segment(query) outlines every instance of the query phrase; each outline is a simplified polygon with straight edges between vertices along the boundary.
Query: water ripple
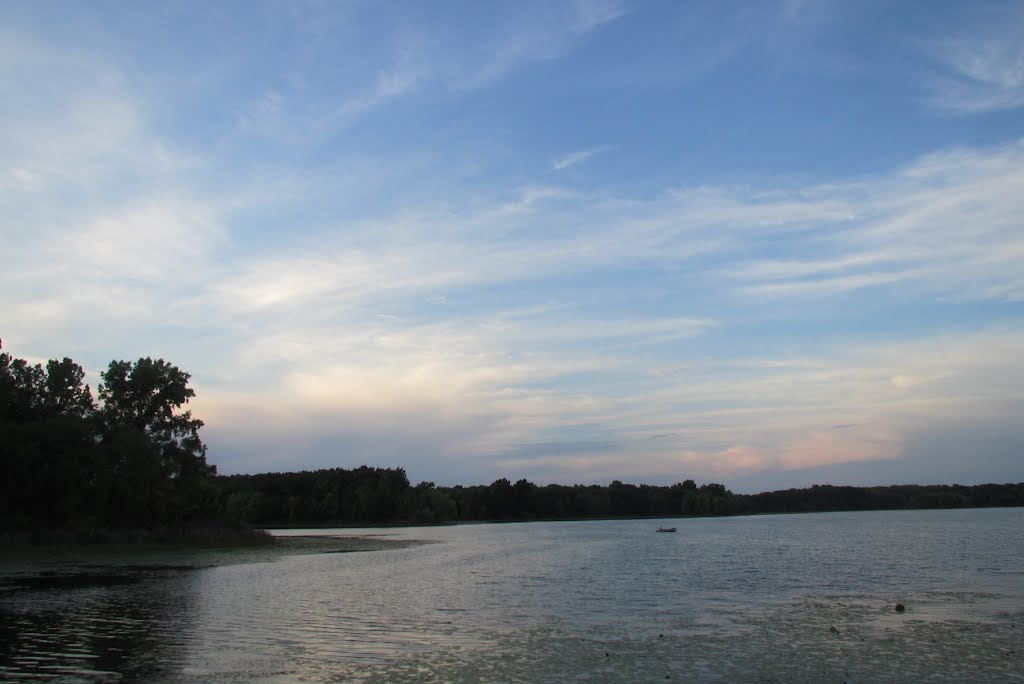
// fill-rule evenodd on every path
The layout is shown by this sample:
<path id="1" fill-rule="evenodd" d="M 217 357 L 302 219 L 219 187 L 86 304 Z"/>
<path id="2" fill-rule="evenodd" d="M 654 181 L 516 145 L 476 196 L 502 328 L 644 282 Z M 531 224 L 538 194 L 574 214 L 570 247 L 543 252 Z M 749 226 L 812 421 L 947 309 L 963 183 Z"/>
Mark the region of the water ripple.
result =
<path id="1" fill-rule="evenodd" d="M 297 556 L 267 562 L 189 569 L 140 564 L 47 566 L 0 575 L 0 679 L 79 681 L 396 681 L 650 681 L 668 676 L 700 681 L 811 680 L 825 661 L 837 679 L 898 681 L 968 671 L 943 655 L 952 649 L 981 681 L 1020 681 L 1024 616 L 1024 511 L 1010 510 L 1001 513 L 927 512 L 680 520 L 677 536 L 656 535 L 646 521 L 477 526 L 396 531 L 397 535 L 427 536 L 446 543 L 370 553 Z M 895 666 L 890 660 L 897 645 L 909 650 Z M 904 616 L 891 611 L 897 600 L 909 605 Z"/>

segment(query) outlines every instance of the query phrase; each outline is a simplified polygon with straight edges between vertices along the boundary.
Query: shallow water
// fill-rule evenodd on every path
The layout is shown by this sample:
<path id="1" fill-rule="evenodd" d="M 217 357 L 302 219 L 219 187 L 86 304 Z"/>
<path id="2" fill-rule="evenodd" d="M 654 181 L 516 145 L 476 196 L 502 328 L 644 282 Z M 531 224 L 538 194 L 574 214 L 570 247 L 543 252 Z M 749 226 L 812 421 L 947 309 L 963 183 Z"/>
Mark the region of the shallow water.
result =
<path id="1" fill-rule="evenodd" d="M 19 562 L 0 565 L 0 680 L 116 681 L 121 678 L 152 681 L 666 681 L 1024 681 L 1024 508 L 983 510 L 847 513 L 678 520 L 676 534 L 656 534 L 657 521 L 608 521 L 481 525 L 386 530 L 386 540 L 425 539 L 441 543 L 358 553 L 243 558 L 210 567 L 127 558 Z M 382 530 L 338 530 L 336 534 L 374 537 Z M 892 611 L 898 601 L 908 606 L 902 615 Z"/>

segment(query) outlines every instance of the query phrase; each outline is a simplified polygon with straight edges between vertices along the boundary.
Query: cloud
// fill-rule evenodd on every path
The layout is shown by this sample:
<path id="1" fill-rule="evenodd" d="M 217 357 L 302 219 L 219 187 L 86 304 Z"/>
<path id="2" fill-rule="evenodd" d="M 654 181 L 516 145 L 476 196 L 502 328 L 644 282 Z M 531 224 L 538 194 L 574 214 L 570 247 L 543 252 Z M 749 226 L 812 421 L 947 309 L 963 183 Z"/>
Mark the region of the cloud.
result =
<path id="1" fill-rule="evenodd" d="M 494 15 L 495 20 L 482 41 L 470 46 L 454 59 L 449 58 L 445 71 L 445 81 L 458 91 L 479 88 L 499 80 L 514 70 L 533 63 L 556 59 L 565 55 L 589 34 L 629 13 L 624 3 L 613 0 L 582 0 L 568 3 L 519 3 L 511 15 L 503 17 L 500 12 Z"/>
<path id="2" fill-rule="evenodd" d="M 333 410 L 300 404 L 288 395 L 278 396 L 274 402 L 254 402 L 248 397 L 231 398 L 202 390 L 192 409 L 207 422 L 203 437 L 224 473 L 294 470 L 322 467 L 354 467 L 368 463 L 407 468 L 413 478 L 434 474 L 439 467 L 462 472 L 473 482 L 478 482 L 484 469 L 464 452 L 463 442 L 488 431 L 491 418 L 484 413 L 472 414 L 451 413 L 432 403 L 409 403 Z"/>
<path id="3" fill-rule="evenodd" d="M 683 183 L 655 172 L 637 184 L 590 186 L 564 171 L 610 149 L 592 146 L 551 162 L 548 151 L 521 150 L 515 164 L 425 143 L 414 151 L 359 145 L 380 112 L 416 95 L 444 107 L 521 69 L 568 54 L 624 13 L 619 5 L 537 5 L 510 24 L 488 16 L 464 45 L 446 41 L 445 26 L 411 20 L 362 58 L 355 48 L 314 45 L 303 55 L 361 58 L 336 72 L 339 82 L 306 98 L 302 79 L 269 77 L 231 91 L 224 121 L 184 132 L 183 106 L 143 88 L 122 59 L 23 37 L 1 42 L 0 68 L 14 85 L 0 117 L 0 297 L 5 341 L 14 353 L 73 356 L 94 372 L 112 358 L 161 355 L 193 373 L 213 459 L 226 471 L 372 462 L 409 465 L 413 478 L 487 480 L 501 473 L 541 480 L 731 479 L 790 473 L 923 459 L 929 430 L 958 420 L 971 427 L 1020 418 L 1023 339 L 1016 307 L 1023 298 L 1024 142 L 943 149 L 868 175 L 807 183 L 764 176 L 759 182 Z M 342 136 L 333 117 L 365 120 L 359 135 Z M 852 322 L 821 332 L 849 310 Z M 990 81 L 1014 86 L 986 65 Z M 470 147 L 480 138 L 443 138 Z M 258 135 L 282 143 L 261 148 Z"/>
<path id="4" fill-rule="evenodd" d="M 594 156 L 612 149 L 608 146 L 600 146 L 569 154 L 555 161 L 551 167 L 551 171 L 560 171 L 589 159 Z"/>
<path id="5" fill-rule="evenodd" d="M 861 183 L 775 192 L 754 189 L 704 188 L 673 193 L 649 201 L 615 200 L 551 188 L 531 188 L 511 200 L 502 198 L 476 212 L 463 211 L 456 217 L 428 208 L 411 223 L 405 215 L 384 215 L 344 230 L 345 240 L 329 238 L 316 244 L 316 258 L 301 253 L 258 260 L 236 274 L 237 283 L 220 286 L 242 303 L 259 297 L 312 296 L 328 291 L 359 299 L 407 290 L 464 288 L 476 284 L 532 280 L 558 274 L 595 272 L 627 260 L 637 264 L 678 264 L 711 255 L 732 264 L 723 273 L 743 283 L 740 291 L 791 295 L 810 288 L 823 294 L 906 280 L 951 282 L 930 264 L 937 257 L 958 260 L 960 278 L 1006 276 L 1001 285 L 1012 284 L 1008 270 L 991 270 L 992 263 L 1012 261 L 1014 206 L 1012 198 L 1021 176 L 1005 167 L 1020 153 L 1017 145 L 1001 152 L 1008 164 L 996 164 L 974 178 L 945 178 L 935 182 L 936 168 L 923 177 L 914 169 L 900 176 L 878 178 L 869 189 Z M 816 260 L 767 261 L 743 257 L 771 235 L 784 235 L 794 253 L 831 251 Z M 984 210 L 992 219 L 986 230 L 990 240 L 981 246 L 958 228 L 965 220 L 974 223 L 979 209 L 975 187 L 992 180 L 978 192 L 992 202 Z M 945 171 L 970 169 L 970 159 L 950 158 Z M 969 250 L 980 264 L 975 272 L 964 271 L 963 252 Z M 978 291 L 988 292 L 996 283 L 979 283 Z M 274 287 L 278 294 L 259 294 Z"/>
<path id="6" fill-rule="evenodd" d="M 537 186 L 454 214 L 428 205 L 417 211 L 379 215 L 309 243 L 291 245 L 287 253 L 249 259 L 210 288 L 244 309 L 330 297 L 341 306 L 364 305 L 374 300 L 425 291 L 431 296 L 481 286 L 569 276 L 586 277 L 626 264 L 639 268 L 678 268 L 687 263 L 717 287 L 731 283 L 736 295 L 779 298 L 829 297 L 862 290 L 899 288 L 950 298 L 1015 300 L 1024 290 L 1016 265 L 1024 250 L 1019 230 L 1020 208 L 1015 198 L 1024 192 L 1024 144 L 1014 143 L 983 150 L 957 150 L 925 157 L 890 174 L 843 183 L 787 189 L 710 187 L 681 190 L 643 201 Z M 319 189 L 298 187 L 296 195 L 320 195 Z M 782 247 L 787 257 L 767 259 L 763 256 Z"/>
<path id="7" fill-rule="evenodd" d="M 3 303 L 23 325 L 13 332 L 89 330 L 78 343 L 101 348 L 95 320 L 132 355 L 154 348 L 141 328 L 168 325 L 191 352 L 180 363 L 204 383 L 195 410 L 204 417 L 225 471 L 262 467 L 293 452 L 318 465 L 367 459 L 398 462 L 406 449 L 416 463 L 416 476 L 444 481 L 457 471 L 482 475 L 526 469 L 533 477 L 566 481 L 646 478 L 667 481 L 687 476 L 725 481 L 779 471 L 808 472 L 821 465 L 893 460 L 905 453 L 907 437 L 956 416 L 971 420 L 1019 409 L 1021 333 L 1013 327 L 972 334 L 954 331 L 920 339 L 852 341 L 796 357 L 737 357 L 732 337 L 753 293 L 759 301 L 832 296 L 900 282 L 934 294 L 985 297 L 997 287 L 1003 297 L 1021 282 L 1011 263 L 1020 250 L 1018 197 L 1022 146 L 1017 144 L 983 150 L 958 150 L 932 155 L 878 178 L 802 188 L 706 188 L 669 192 L 644 201 L 517 189 L 455 216 L 433 210 L 378 215 L 325 239 L 296 239 L 283 250 L 215 260 L 236 239 L 226 227 L 243 191 L 220 203 L 186 194 L 170 197 L 159 184 L 120 209 L 87 213 L 72 224 L 18 234 L 24 248 L 48 257 L 17 264 L 7 257 L 5 278 L 18 278 L 23 296 Z M 609 276 L 624 266 L 656 272 L 685 264 L 723 304 L 714 318 L 632 310 L 644 290 L 622 291 L 627 309 L 607 307 L 620 286 Z M 510 285 L 540 289 L 508 310 L 485 296 L 474 313 L 458 305 L 466 296 Z M 570 276 L 603 293 L 599 308 L 543 286 Z M 815 258 L 765 260 L 758 245 L 768 239 Z M 442 319 L 433 319 L 414 304 L 443 292 L 447 302 Z M 565 425 L 585 426 L 600 439 L 563 435 Z M 272 397 L 273 408 L 261 407 L 257 396 Z M 46 284 L 55 267 L 65 275 Z M 396 424 L 409 431 L 388 437 Z"/>
<path id="8" fill-rule="evenodd" d="M 571 25 L 576 32 L 586 32 L 615 20 L 629 13 L 626 3 L 619 0 L 576 0 L 571 5 L 574 16 Z"/>
<path id="9" fill-rule="evenodd" d="M 589 34 L 629 12 L 621 2 L 601 0 L 581 0 L 567 3 L 518 3 L 507 8 L 492 7 L 480 13 L 474 32 L 453 32 L 453 25 L 439 20 L 445 13 L 417 19 L 415 12 L 369 10 L 391 20 L 383 22 L 372 39 L 346 29 L 346 19 L 339 20 L 330 7 L 323 25 L 318 29 L 307 20 L 298 24 L 308 59 L 336 64 L 328 90 L 333 95 L 310 98 L 305 77 L 280 83 L 278 89 L 256 94 L 238 117 L 241 131 L 284 141 L 291 146 L 314 146 L 332 138 L 358 120 L 386 106 L 418 94 L 429 93 L 432 97 L 453 98 L 491 86 L 530 64 L 557 59 L 571 52 Z M 361 17 L 362 22 L 376 23 L 379 18 Z M 311 32 L 315 40 L 304 40 Z M 347 17 L 354 26 L 355 18 Z"/>
<path id="10" fill-rule="evenodd" d="M 926 83 L 930 92 L 928 102 L 939 109 L 956 114 L 969 115 L 1017 109 L 1024 106 L 1024 47 L 1020 39 L 1024 26 L 1024 13 L 1018 5 L 1007 11 L 976 13 L 960 35 L 927 43 L 925 49 L 939 67 Z"/>
<path id="11" fill-rule="evenodd" d="M 839 462 L 786 471 L 761 470 L 734 474 L 729 480 L 732 490 L 748 493 L 826 483 L 838 485 L 881 486 L 896 484 L 971 484 L 1018 482 L 1020 445 L 1024 442 L 1024 431 L 1001 420 L 963 419 L 952 417 L 945 421 L 927 424 L 919 430 L 911 431 L 902 438 L 899 452 L 895 457 L 883 460 Z"/>
<path id="12" fill-rule="evenodd" d="M 411 45 L 404 45 L 394 57 L 394 63 L 378 71 L 372 88 L 343 102 L 337 111 L 343 117 L 352 117 L 373 109 L 391 100 L 409 95 L 435 75 L 430 64 L 421 53 L 422 47 Z"/>
<path id="13" fill-rule="evenodd" d="M 403 425 L 407 414 L 432 425 L 462 425 L 456 433 L 442 430 L 416 451 L 433 453 L 431 462 L 418 465 L 423 477 L 437 480 L 472 464 L 491 473 L 529 473 L 531 477 L 567 482 L 646 478 L 651 481 L 673 481 L 684 476 L 730 482 L 778 471 L 804 472 L 823 465 L 900 459 L 907 453 L 910 437 L 951 420 L 1007 420 L 1024 406 L 1024 371 L 1015 360 L 1024 335 L 1020 330 L 991 330 L 974 334 L 952 333 L 882 345 L 852 342 L 821 350 L 813 359 L 745 359 L 735 364 L 697 358 L 679 374 L 655 377 L 642 371 L 646 355 L 604 355 L 577 343 L 520 357 L 518 337 L 484 326 L 449 325 L 442 328 L 411 328 L 397 320 L 382 327 L 350 340 L 335 337 L 335 345 L 281 350 L 272 338 L 252 348 L 263 357 L 287 358 L 294 367 L 280 387 L 261 390 L 288 414 L 286 433 L 335 435 L 333 444 L 343 444 L 346 430 L 363 435 L 390 421 Z M 204 415 L 226 435 L 245 432 L 242 425 L 225 426 L 222 416 L 203 405 Z M 398 453 L 394 441 L 384 436 L 378 453 Z M 302 358 L 316 358 L 319 366 L 304 371 Z M 361 453 L 377 453 L 365 437 Z M 581 426 L 577 436 L 563 432 L 570 425 Z M 216 387 L 202 393 L 217 400 Z M 260 418 L 265 427 L 282 422 Z"/>
<path id="14" fill-rule="evenodd" d="M 729 276 L 743 282 L 742 292 L 753 295 L 826 297 L 851 291 L 897 285 L 954 298 L 1011 300 L 1019 297 L 1024 283 L 1015 264 L 1024 252 L 1024 237 L 1017 228 L 1021 217 L 1017 196 L 1024 192 L 1024 175 L 1019 168 L 1024 159 L 1024 144 L 1016 142 L 989 150 L 958 150 L 924 157 L 894 175 L 845 185 L 834 185 L 809 192 L 829 194 L 833 206 L 849 206 L 849 214 L 821 212 L 812 229 L 793 233 L 788 250 L 798 254 L 818 254 L 815 258 L 765 260 L 756 258 L 728 270 Z M 814 220 L 790 223 L 796 229 Z"/>

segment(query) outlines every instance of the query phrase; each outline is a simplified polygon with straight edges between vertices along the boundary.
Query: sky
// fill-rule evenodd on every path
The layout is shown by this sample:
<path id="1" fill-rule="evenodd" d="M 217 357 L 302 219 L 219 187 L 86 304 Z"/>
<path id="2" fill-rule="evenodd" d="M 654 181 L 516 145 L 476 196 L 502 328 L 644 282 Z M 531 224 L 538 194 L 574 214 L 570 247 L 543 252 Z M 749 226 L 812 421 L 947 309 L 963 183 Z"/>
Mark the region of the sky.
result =
<path id="1" fill-rule="evenodd" d="M 923 0 L 483 2 L 412 1 L 66 2 L 0 0 L 0 332 L 5 352 L 36 362 L 68 356 L 84 366 L 93 389 L 111 359 L 164 358 L 190 374 L 209 459 L 223 474 L 369 465 L 405 468 L 411 480 L 453 485 L 527 478 L 537 484 L 718 482 L 741 492 L 830 484 L 1020 482 L 1024 471 L 1024 3 Z"/>

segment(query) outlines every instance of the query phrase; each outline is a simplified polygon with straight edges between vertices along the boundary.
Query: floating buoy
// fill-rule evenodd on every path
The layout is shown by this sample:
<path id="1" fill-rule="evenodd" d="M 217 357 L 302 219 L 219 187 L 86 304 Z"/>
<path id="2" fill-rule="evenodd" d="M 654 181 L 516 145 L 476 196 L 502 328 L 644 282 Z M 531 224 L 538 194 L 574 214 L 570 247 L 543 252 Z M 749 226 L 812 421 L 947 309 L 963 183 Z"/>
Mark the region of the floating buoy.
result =
<path id="1" fill-rule="evenodd" d="M 898 602 L 895 606 L 895 612 L 901 613 L 905 611 L 905 608 L 903 604 L 899 603 Z"/>

